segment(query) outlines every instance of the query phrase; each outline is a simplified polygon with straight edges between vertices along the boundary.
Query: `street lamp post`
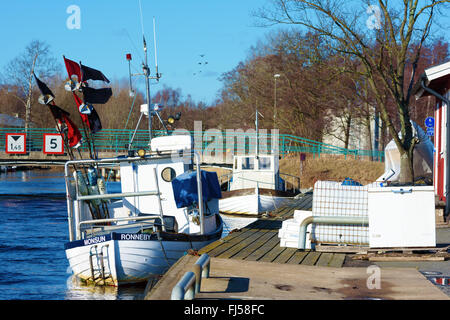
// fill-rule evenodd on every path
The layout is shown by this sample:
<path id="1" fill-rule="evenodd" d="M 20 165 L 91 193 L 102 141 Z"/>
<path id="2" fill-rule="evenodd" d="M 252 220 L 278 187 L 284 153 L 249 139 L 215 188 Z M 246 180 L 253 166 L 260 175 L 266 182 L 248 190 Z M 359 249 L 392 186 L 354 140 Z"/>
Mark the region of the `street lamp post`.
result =
<path id="1" fill-rule="evenodd" d="M 274 114 L 273 116 L 274 128 L 276 128 L 277 108 L 277 78 L 281 77 L 280 76 L 280 74 L 274 74 Z"/>

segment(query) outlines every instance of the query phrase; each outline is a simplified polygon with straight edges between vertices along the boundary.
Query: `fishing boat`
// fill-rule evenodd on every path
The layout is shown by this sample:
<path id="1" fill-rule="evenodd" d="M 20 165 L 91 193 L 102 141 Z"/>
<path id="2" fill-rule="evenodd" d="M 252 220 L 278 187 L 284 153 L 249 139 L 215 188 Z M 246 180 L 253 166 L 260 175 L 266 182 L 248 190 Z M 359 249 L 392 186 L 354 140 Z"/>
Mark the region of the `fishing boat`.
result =
<path id="1" fill-rule="evenodd" d="M 199 155 L 191 152 L 191 136 L 167 136 L 152 139 L 150 154 L 142 156 L 126 156 L 108 159 L 88 160 L 76 160 L 67 162 L 65 169 L 69 223 L 70 242 L 65 244 L 66 255 L 74 275 L 88 283 L 117 286 L 125 284 L 144 282 L 164 274 L 176 261 L 190 250 L 198 250 L 221 237 L 223 225 L 218 209 L 218 199 L 220 195 L 220 188 L 216 174 L 200 170 Z M 89 182 L 83 181 L 83 175 L 76 171 L 73 180 L 69 167 L 87 165 L 91 170 L 94 165 L 118 163 L 120 167 L 122 193 L 113 194 L 83 191 L 83 185 L 91 188 L 102 184 L 94 170 L 89 171 Z M 107 215 L 93 217 L 92 211 L 107 205 Z M 196 171 L 193 166 L 186 158 L 195 158 Z M 178 156 L 180 151 L 184 153 L 183 157 Z"/>
<path id="2" fill-rule="evenodd" d="M 288 174 L 280 173 L 279 166 L 279 158 L 278 154 L 259 154 L 259 140 L 258 117 L 259 113 L 256 109 L 256 150 L 254 155 L 234 155 L 233 160 L 232 174 L 227 175 L 226 190 L 222 192 L 222 197 L 219 201 L 219 207 L 220 213 L 227 215 L 259 216 L 271 212 L 280 207 L 284 206 L 300 193 L 300 178 Z M 289 184 L 282 176 L 290 180 Z"/>
<path id="3" fill-rule="evenodd" d="M 295 188 L 291 185 L 292 189 L 288 190 L 286 182 L 280 177 L 279 168 L 278 156 L 274 155 L 256 156 L 258 155 L 248 155 L 246 156 L 234 156 L 233 169 L 231 176 L 228 182 L 228 191 L 222 191 L 222 197 L 219 201 L 219 209 L 222 214 L 234 215 L 257 216 L 273 211 L 280 207 L 284 206 L 300 193 L 299 187 Z"/>
<path id="4" fill-rule="evenodd" d="M 65 179 L 68 215 L 69 241 L 65 245 L 65 252 L 71 269 L 76 278 L 88 284 L 114 286 L 143 282 L 160 276 L 181 257 L 190 250 L 195 251 L 222 237 L 223 223 L 218 208 L 218 200 L 221 196 L 221 190 L 216 173 L 201 171 L 200 156 L 194 150 L 192 137 L 188 135 L 171 135 L 167 129 L 166 123 L 174 124 L 180 118 L 179 114 L 164 121 L 159 112 L 159 105 L 150 105 L 150 78 L 159 81 L 160 75 L 156 66 L 156 76 L 151 76 L 147 61 L 147 47 L 144 35 L 143 40 L 145 56 L 143 66 L 146 88 L 146 104 L 141 105 L 141 114 L 127 148 L 126 154 L 104 159 L 98 159 L 94 134 L 103 129 L 93 104 L 105 104 L 112 95 L 112 89 L 106 85 L 110 82 L 101 71 L 63 57 L 69 77 L 64 86 L 66 90 L 72 93 L 83 125 L 84 136 L 70 118 L 70 114 L 55 104 L 55 97 L 47 85 L 34 76 L 42 94 L 37 101 L 47 106 L 54 118 L 57 130 L 63 138 L 66 151 L 70 158 L 65 164 Z M 99 175 L 103 168 L 115 166 L 120 170 L 121 192 L 109 193 L 104 178 Z M 149 147 L 133 147 L 135 135 L 142 119 L 148 116 Z M 166 136 L 153 137 L 152 122 L 153 117 L 157 118 L 166 130 Z M 90 151 L 88 160 L 80 151 L 81 146 Z M 131 55 L 127 53 L 127 60 L 131 61 Z"/>

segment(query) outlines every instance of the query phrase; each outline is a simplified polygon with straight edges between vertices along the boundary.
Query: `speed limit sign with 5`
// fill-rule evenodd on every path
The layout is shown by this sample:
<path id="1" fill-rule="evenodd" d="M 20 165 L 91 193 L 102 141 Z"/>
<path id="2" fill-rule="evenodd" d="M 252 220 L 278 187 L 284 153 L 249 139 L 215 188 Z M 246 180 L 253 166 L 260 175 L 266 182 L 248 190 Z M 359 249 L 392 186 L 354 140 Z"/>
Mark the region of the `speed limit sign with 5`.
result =
<path id="1" fill-rule="evenodd" d="M 64 154 L 64 148 L 63 139 L 61 135 L 59 134 L 44 134 L 44 148 L 43 152 L 46 154 Z"/>

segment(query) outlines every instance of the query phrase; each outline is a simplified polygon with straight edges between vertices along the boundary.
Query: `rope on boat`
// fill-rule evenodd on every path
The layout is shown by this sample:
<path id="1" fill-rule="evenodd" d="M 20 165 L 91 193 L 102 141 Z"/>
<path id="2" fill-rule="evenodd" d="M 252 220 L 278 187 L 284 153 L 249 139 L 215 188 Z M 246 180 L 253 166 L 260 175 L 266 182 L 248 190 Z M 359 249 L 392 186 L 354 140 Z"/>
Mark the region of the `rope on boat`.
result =
<path id="1" fill-rule="evenodd" d="M 169 261 L 165 250 L 160 236 L 158 232 L 158 236 L 157 238 L 160 244 L 162 251 L 164 255 L 164 257 L 169 268 L 170 268 L 171 265 Z"/>

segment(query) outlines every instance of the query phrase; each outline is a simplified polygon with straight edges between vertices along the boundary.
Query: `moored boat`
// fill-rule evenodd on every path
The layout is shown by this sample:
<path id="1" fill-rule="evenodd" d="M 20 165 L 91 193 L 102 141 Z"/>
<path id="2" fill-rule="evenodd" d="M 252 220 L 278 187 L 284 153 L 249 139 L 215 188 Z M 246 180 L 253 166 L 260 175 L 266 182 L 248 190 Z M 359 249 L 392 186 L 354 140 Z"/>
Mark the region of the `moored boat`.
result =
<path id="1" fill-rule="evenodd" d="M 106 86 L 110 80 L 100 71 L 63 57 L 68 74 L 64 87 L 72 93 L 82 121 L 84 136 L 70 118 L 69 113 L 56 105 L 54 93 L 34 74 L 38 86 L 42 94 L 37 100 L 48 107 L 55 121 L 56 127 L 63 140 L 66 151 L 71 160 L 65 163 L 65 178 L 68 218 L 69 240 L 65 245 L 66 256 L 75 277 L 87 283 L 116 286 L 146 281 L 151 278 L 161 276 L 169 267 L 190 250 L 196 251 L 222 236 L 223 223 L 218 210 L 218 199 L 222 196 L 216 173 L 203 171 L 200 167 L 200 157 L 194 150 L 192 137 L 188 135 L 171 135 L 167 129 L 166 123 L 174 124 L 180 117 L 180 113 L 164 122 L 159 112 L 160 106 L 150 104 L 150 79 L 160 80 L 160 75 L 156 69 L 156 76 L 151 76 L 147 61 L 147 44 L 143 38 L 145 57 L 143 64 L 143 75 L 146 81 L 146 104 L 141 105 L 141 114 L 136 126 L 135 134 L 144 116 L 148 117 L 149 146 L 133 149 L 134 135 L 130 139 L 126 155 L 103 159 L 97 157 L 94 135 L 102 129 L 101 121 L 92 104 L 105 104 L 112 95 L 112 88 Z M 119 167 L 121 179 L 121 192 L 108 194 L 106 181 L 98 175 L 103 168 Z M 152 121 L 154 115 L 166 130 L 166 136 L 153 138 Z M 82 146 L 88 150 L 90 159 L 83 159 L 80 150 Z M 127 60 L 131 61 L 131 55 L 127 53 Z"/>
<path id="2" fill-rule="evenodd" d="M 182 256 L 190 250 L 198 250 L 221 237 L 223 226 L 218 210 L 218 197 L 220 197 L 220 187 L 215 173 L 200 170 L 200 162 L 196 162 L 195 172 L 190 164 L 186 163 L 186 157 L 178 157 L 179 151 L 195 156 L 184 142 L 190 141 L 190 136 L 172 136 L 152 139 L 152 151 L 161 142 L 177 141 L 179 148 L 175 148 L 173 143 L 170 148 L 142 157 L 121 157 L 109 159 L 69 161 L 66 165 L 66 181 L 68 200 L 70 235 L 71 241 L 65 244 L 66 254 L 71 268 L 77 277 L 88 283 L 118 286 L 124 284 L 142 282 L 161 275 Z M 117 194 L 81 195 L 78 176 L 73 179 L 69 171 L 69 166 L 94 165 L 104 163 L 118 163 L 120 167 L 122 192 Z M 94 210 L 95 201 L 103 202 L 108 208 L 107 217 L 93 220 L 90 210 Z"/>
<path id="3" fill-rule="evenodd" d="M 277 155 L 245 155 L 243 156 L 234 156 L 233 166 L 233 170 L 228 181 L 227 190 L 222 192 L 222 197 L 219 201 L 219 209 L 222 214 L 236 215 L 257 216 L 273 211 L 285 205 L 300 193 L 300 183 L 299 178 L 287 175 L 286 176 L 294 179 L 296 182 L 288 183 L 282 179 L 279 170 L 279 160 Z"/>

